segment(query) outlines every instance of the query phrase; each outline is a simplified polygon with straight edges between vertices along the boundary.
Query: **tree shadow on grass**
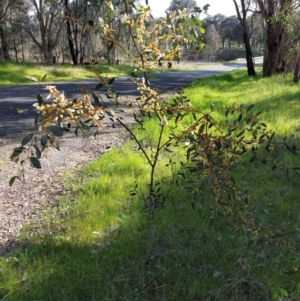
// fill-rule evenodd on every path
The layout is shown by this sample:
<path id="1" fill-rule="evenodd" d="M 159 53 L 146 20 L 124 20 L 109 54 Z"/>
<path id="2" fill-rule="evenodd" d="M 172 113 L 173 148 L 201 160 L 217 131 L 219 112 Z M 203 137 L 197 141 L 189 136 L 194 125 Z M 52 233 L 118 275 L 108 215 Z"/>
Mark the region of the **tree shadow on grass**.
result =
<path id="1" fill-rule="evenodd" d="M 245 235 L 234 235 L 232 224 L 227 219 L 220 216 L 211 224 L 210 204 L 199 201 L 193 210 L 188 197 L 179 187 L 171 193 L 177 197 L 175 204 L 167 203 L 165 207 L 154 216 L 152 234 L 152 257 L 146 259 L 146 221 L 139 204 L 124 206 L 118 217 L 117 223 L 103 230 L 94 229 L 91 224 L 86 234 L 87 239 L 83 241 L 72 234 L 72 228 L 67 228 L 63 221 L 53 221 L 52 226 L 48 227 L 45 235 L 33 235 L 26 238 L 20 237 L 15 249 L 1 257 L 0 265 L 0 297 L 4 300 L 109 300 L 113 301 L 126 300 L 190 301 L 213 300 L 262 300 L 272 300 L 266 278 L 276 275 L 276 281 L 283 280 L 280 284 L 283 289 L 290 285 L 292 294 L 297 281 L 296 274 L 290 275 L 288 271 L 295 256 L 289 252 L 290 246 L 264 245 L 261 239 Z M 275 221 L 280 224 L 268 203 L 276 192 L 271 189 L 272 181 L 264 182 L 264 189 L 268 189 L 268 198 L 261 196 L 264 200 L 255 211 L 257 215 L 265 215 L 263 220 L 270 225 Z M 278 238 L 278 243 L 294 236 L 292 223 L 286 226 L 284 239 Z M 284 211 L 280 210 L 280 218 L 289 212 L 287 206 Z M 82 214 L 82 218 L 90 214 L 88 209 Z M 248 169 L 243 172 L 252 172 Z M 280 260 L 274 264 L 275 259 Z"/>

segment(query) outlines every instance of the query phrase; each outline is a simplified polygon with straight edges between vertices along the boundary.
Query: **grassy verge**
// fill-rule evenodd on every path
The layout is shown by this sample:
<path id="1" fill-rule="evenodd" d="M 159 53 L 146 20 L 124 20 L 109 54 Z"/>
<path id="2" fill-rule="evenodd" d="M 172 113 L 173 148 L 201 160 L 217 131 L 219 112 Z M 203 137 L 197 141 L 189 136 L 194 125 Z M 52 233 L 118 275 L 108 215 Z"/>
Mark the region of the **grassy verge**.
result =
<path id="1" fill-rule="evenodd" d="M 12 85 L 21 84 L 32 83 L 32 80 L 27 77 L 33 77 L 40 81 L 44 78 L 44 81 L 48 82 L 55 81 L 66 81 L 95 78 L 95 74 L 92 69 L 88 66 L 74 66 L 66 64 L 59 64 L 51 66 L 46 66 L 34 64 L 24 64 L 4 63 L 0 63 L 0 86 Z M 110 76 L 118 76 L 126 74 L 131 72 L 133 67 L 124 65 L 110 65 L 112 66 L 104 65 L 96 65 L 97 70 L 105 75 L 107 74 Z"/>
<path id="2" fill-rule="evenodd" d="M 256 163 L 247 168 L 241 167 L 237 172 L 238 181 L 249 189 L 248 218 L 253 221 L 253 227 L 249 227 L 243 235 L 235 233 L 225 217 L 217 217 L 212 224 L 209 204 L 198 202 L 194 210 L 183 190 L 177 189 L 172 190 L 173 202 L 167 202 L 164 208 L 155 215 L 153 222 L 152 240 L 153 256 L 146 263 L 146 223 L 141 203 L 129 193 L 137 183 L 141 190 L 146 187 L 149 171 L 145 161 L 132 142 L 128 142 L 123 148 L 111 150 L 84 169 L 80 176 L 80 184 L 72 184 L 74 180 L 68 182 L 75 194 L 75 200 L 61 199 L 59 211 L 71 205 L 72 209 L 65 219 L 54 219 L 41 226 L 42 235 L 29 236 L 24 230 L 18 249 L 0 258 L 0 300 L 127 300 L 187 301 L 198 300 L 283 300 L 296 301 L 300 299 L 300 229 L 299 176 L 293 174 L 289 181 L 281 170 L 271 171 Z M 281 136 L 294 133 L 299 144 L 300 140 L 299 101 L 299 87 L 293 84 L 290 78 L 276 76 L 270 79 L 246 77 L 246 71 L 237 71 L 221 76 L 195 81 L 185 92 L 195 106 L 209 107 L 213 101 L 216 106 L 234 103 L 255 104 L 256 110 L 263 110 L 262 119 Z M 168 184 L 170 172 L 166 167 L 167 157 L 161 159 L 158 173 Z M 154 119 L 148 122 L 147 140 L 155 141 Z M 300 158 L 287 154 L 285 159 L 300 167 Z"/>
<path id="3" fill-rule="evenodd" d="M 45 66 L 37 64 L 26 64 L 4 63 L 0 63 L 0 86 L 14 85 L 21 84 L 32 83 L 32 81 L 29 77 L 33 77 L 40 81 L 44 78 L 44 82 L 64 81 L 68 81 L 86 79 L 95 79 L 95 73 L 89 65 L 79 66 L 73 66 L 69 64 L 58 64 L 51 66 Z M 134 66 L 124 65 L 110 65 L 98 64 L 94 67 L 105 76 L 120 76 L 129 74 L 134 70 Z M 150 71 L 154 73 L 186 70 L 199 69 L 212 64 L 192 63 L 183 62 L 179 64 L 173 63 L 173 69 L 159 68 Z"/>

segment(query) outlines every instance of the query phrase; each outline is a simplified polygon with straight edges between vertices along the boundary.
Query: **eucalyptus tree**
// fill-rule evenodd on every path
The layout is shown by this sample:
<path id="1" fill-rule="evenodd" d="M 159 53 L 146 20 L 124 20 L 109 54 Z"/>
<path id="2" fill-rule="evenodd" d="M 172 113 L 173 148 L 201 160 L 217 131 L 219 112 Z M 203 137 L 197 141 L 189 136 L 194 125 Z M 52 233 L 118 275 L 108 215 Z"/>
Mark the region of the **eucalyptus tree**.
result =
<path id="1" fill-rule="evenodd" d="M 220 38 L 218 32 L 217 32 L 214 24 L 210 24 L 206 29 L 205 36 L 205 46 L 202 52 L 203 55 L 207 61 L 211 61 L 215 60 L 217 52 L 219 48 L 220 42 Z"/>
<path id="2" fill-rule="evenodd" d="M 87 45 L 93 31 L 95 22 L 97 17 L 99 17 L 99 12 L 105 1 L 103 0 L 96 1 L 88 0 L 76 0 L 72 1 L 68 0 L 63 0 L 64 8 L 65 10 L 66 28 L 68 43 L 71 57 L 74 65 L 83 64 L 85 57 L 86 45 Z"/>
<path id="3" fill-rule="evenodd" d="M 255 0 L 257 7 L 257 11 L 261 14 L 265 24 L 266 30 L 266 48 L 264 60 L 263 72 L 263 76 L 266 77 L 274 75 L 280 58 L 280 53 L 284 44 L 284 37 L 286 29 L 289 24 L 291 15 L 295 9 L 299 7 L 299 0 Z"/>
<path id="4" fill-rule="evenodd" d="M 204 23 L 203 25 L 205 29 L 206 28 L 213 24 L 214 25 L 217 32 L 219 33 L 220 27 L 220 23 L 227 18 L 226 17 L 226 16 L 222 14 L 217 14 L 213 16 L 211 15 L 209 15 L 203 19 Z"/>
<path id="5" fill-rule="evenodd" d="M 221 40 L 221 42 L 224 49 L 225 44 L 226 40 L 229 48 L 230 48 L 232 43 L 235 42 L 241 44 L 243 41 L 243 30 L 239 22 L 236 17 L 227 17 L 227 18 L 220 22 L 219 33 Z"/>
<path id="6" fill-rule="evenodd" d="M 198 6 L 196 1 L 194 0 L 173 0 L 170 4 L 167 10 L 167 11 L 171 11 L 182 10 L 184 8 L 188 9 L 186 10 L 189 11 L 193 11 L 195 7 L 197 7 Z"/>
<path id="7" fill-rule="evenodd" d="M 239 5 L 238 4 L 237 0 L 233 0 L 235 6 L 237 17 L 239 21 L 243 31 L 243 38 L 246 54 L 246 58 L 248 75 L 251 76 L 255 76 L 256 74 L 254 66 L 253 57 L 250 39 L 251 38 L 249 25 L 247 21 L 247 15 L 250 5 L 250 1 L 248 0 L 240 0 Z"/>
<path id="8" fill-rule="evenodd" d="M 19 19 L 19 21 L 22 27 L 27 33 L 39 49 L 43 56 L 44 60 L 47 64 L 51 64 L 53 61 L 53 52 L 55 48 L 58 44 L 60 35 L 62 30 L 65 23 L 65 19 L 63 13 L 63 3 L 59 0 L 30 0 L 31 9 L 27 15 Z M 36 19 L 37 20 L 37 24 L 33 21 Z"/>

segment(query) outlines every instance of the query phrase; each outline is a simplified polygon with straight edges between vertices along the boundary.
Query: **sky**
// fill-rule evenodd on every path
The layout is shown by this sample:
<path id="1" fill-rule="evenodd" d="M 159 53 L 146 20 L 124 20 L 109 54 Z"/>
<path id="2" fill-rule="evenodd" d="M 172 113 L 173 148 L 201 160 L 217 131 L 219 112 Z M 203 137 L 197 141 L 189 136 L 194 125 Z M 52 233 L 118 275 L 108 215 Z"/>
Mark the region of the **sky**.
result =
<path id="1" fill-rule="evenodd" d="M 208 4 L 212 5 L 209 8 L 207 13 L 211 15 L 214 15 L 218 13 L 221 13 L 227 16 L 235 15 L 235 10 L 234 5 L 232 0 L 197 0 L 197 2 L 200 7 L 206 5 L 204 4 Z M 148 0 L 150 6 L 152 10 L 155 17 L 163 16 L 164 15 L 164 11 L 168 8 L 171 2 L 171 0 Z M 141 4 L 143 4 L 143 0 L 141 0 Z"/>

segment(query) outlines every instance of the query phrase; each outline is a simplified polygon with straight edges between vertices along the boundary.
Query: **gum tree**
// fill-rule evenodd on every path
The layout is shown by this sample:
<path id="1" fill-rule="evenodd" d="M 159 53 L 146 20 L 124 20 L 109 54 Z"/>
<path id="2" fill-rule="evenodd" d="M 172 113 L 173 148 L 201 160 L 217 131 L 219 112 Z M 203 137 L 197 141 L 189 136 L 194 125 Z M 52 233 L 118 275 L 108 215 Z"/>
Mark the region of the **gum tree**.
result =
<path id="1" fill-rule="evenodd" d="M 235 7 L 237 15 L 237 19 L 238 19 L 242 27 L 243 31 L 243 37 L 246 54 L 247 68 L 249 77 L 250 76 L 255 76 L 256 74 L 254 66 L 252 50 L 250 41 L 250 37 L 249 26 L 247 20 L 247 13 L 250 5 L 250 1 L 244 0 L 240 0 L 240 6 L 238 5 L 237 0 L 233 0 Z"/>
<path id="2" fill-rule="evenodd" d="M 265 24 L 266 30 L 266 54 L 264 58 L 263 75 L 264 77 L 273 76 L 276 72 L 276 68 L 278 64 L 280 56 L 280 53 L 284 44 L 284 38 L 285 32 L 289 22 L 289 18 L 294 10 L 299 6 L 299 0 L 254 0 L 258 7 L 258 10 L 261 14 Z"/>
<path id="3" fill-rule="evenodd" d="M 32 40 L 38 47 L 43 55 L 44 60 L 47 64 L 51 64 L 53 61 L 53 49 L 57 46 L 61 32 L 65 23 L 65 19 L 62 14 L 63 8 L 62 2 L 59 0 L 30 0 L 35 17 L 36 16 L 38 24 L 38 35 L 36 34 L 35 29 L 35 25 L 30 15 L 25 16 L 25 18 L 20 18 L 19 21 L 22 27 L 29 35 Z"/>

